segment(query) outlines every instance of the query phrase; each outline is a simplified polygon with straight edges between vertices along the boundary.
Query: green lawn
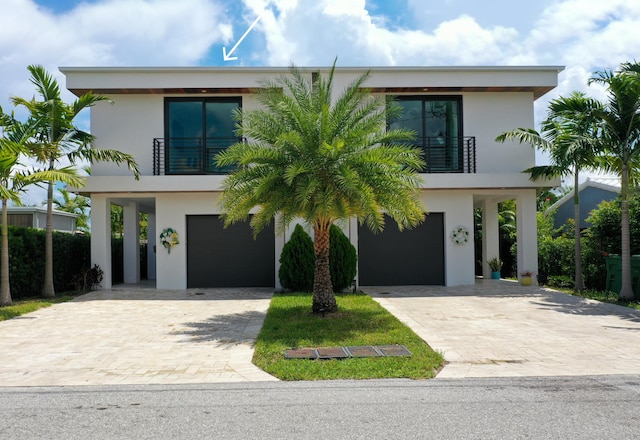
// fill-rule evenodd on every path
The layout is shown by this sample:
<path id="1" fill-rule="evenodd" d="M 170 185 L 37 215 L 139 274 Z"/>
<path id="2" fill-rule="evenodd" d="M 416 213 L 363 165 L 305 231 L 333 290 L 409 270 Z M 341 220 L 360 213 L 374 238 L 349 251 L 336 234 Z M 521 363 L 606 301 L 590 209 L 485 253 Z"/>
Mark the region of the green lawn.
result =
<path id="1" fill-rule="evenodd" d="M 337 295 L 339 312 L 325 317 L 315 316 L 311 313 L 311 294 L 289 293 L 274 295 L 262 329 L 258 338 L 253 359 L 254 364 L 269 373 L 283 380 L 365 379 L 380 378 L 404 378 L 419 379 L 432 378 L 445 362 L 441 354 L 434 352 L 424 341 L 367 295 L 360 293 Z M 284 359 L 284 351 L 293 348 L 314 348 L 390 344 L 403 344 L 413 353 L 411 357 L 384 357 L 352 358 L 337 360 Z"/>
<path id="2" fill-rule="evenodd" d="M 34 299 L 14 302 L 12 306 L 0 307 L 0 321 L 8 320 L 8 319 L 38 310 L 38 309 L 48 307 L 54 304 L 69 301 L 78 295 L 72 294 L 64 294 L 61 296 L 50 299 Z"/>
<path id="3" fill-rule="evenodd" d="M 575 291 L 571 289 L 557 289 L 572 295 L 595 300 L 611 303 L 628 307 L 640 310 L 640 301 L 636 300 L 632 301 L 620 301 L 617 293 L 613 292 L 603 291 L 589 290 L 579 291 Z"/>

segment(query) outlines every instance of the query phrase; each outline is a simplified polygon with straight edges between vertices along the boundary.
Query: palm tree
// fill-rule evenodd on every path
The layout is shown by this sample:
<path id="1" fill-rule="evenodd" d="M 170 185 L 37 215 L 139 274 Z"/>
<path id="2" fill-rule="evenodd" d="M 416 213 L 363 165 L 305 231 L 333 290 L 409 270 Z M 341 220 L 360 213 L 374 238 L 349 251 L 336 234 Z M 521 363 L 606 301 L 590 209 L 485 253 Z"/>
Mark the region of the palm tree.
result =
<path id="1" fill-rule="evenodd" d="M 14 105 L 22 105 L 30 112 L 30 117 L 37 125 L 32 147 L 34 157 L 50 171 L 54 171 L 68 161 L 73 166 L 79 160 L 90 162 L 105 161 L 127 164 L 137 178 L 139 174 L 137 166 L 133 156 L 114 150 L 91 148 L 94 137 L 90 134 L 77 128 L 74 124 L 74 120 L 82 110 L 89 108 L 99 101 L 107 101 L 107 97 L 88 92 L 79 97 L 70 105 L 62 100 L 58 83 L 42 66 L 31 65 L 27 67 L 31 75 L 30 81 L 35 85 L 41 100 L 31 99 L 13 98 Z M 53 194 L 54 180 L 49 180 L 47 186 L 47 214 L 45 244 L 45 278 L 42 293 L 43 297 L 55 297 L 53 280 L 53 260 L 52 237 L 53 233 L 52 218 Z"/>
<path id="2" fill-rule="evenodd" d="M 76 229 L 83 232 L 89 232 L 89 218 L 88 211 L 90 208 L 90 198 L 80 195 L 74 195 L 64 188 L 58 188 L 59 198 L 53 198 L 52 202 L 56 210 L 72 213 L 76 215 Z"/>
<path id="3" fill-rule="evenodd" d="M 20 201 L 19 195 L 27 186 L 53 180 L 63 181 L 75 185 L 83 185 L 83 180 L 75 174 L 74 169 L 64 168 L 57 170 L 27 170 L 19 161 L 21 156 L 29 153 L 28 147 L 35 130 L 34 126 L 17 121 L 11 116 L 4 114 L 0 107 L 0 128 L 2 132 L 0 139 L 0 191 L 2 226 L 1 234 L 0 263 L 1 268 L 0 275 L 0 306 L 6 306 L 12 303 L 10 288 L 9 271 L 8 222 L 7 208 L 8 200 L 19 205 Z"/>
<path id="4" fill-rule="evenodd" d="M 579 188 L 579 172 L 584 169 L 596 169 L 595 158 L 597 154 L 596 140 L 598 133 L 598 127 L 596 115 L 603 107 L 597 100 L 590 98 L 580 92 L 573 92 L 567 97 L 561 97 L 550 102 L 547 117 L 541 124 L 541 134 L 535 130 L 522 128 L 503 133 L 497 137 L 496 141 L 516 140 L 522 143 L 527 143 L 550 153 L 550 165 L 532 167 L 526 170 L 534 181 L 542 178 L 557 177 L 562 177 L 573 174 L 574 179 L 574 205 L 575 269 L 574 290 L 583 290 L 581 235 L 580 225 Z"/>
<path id="5" fill-rule="evenodd" d="M 617 71 L 606 70 L 601 72 L 596 72 L 589 82 L 604 85 L 607 89 L 607 99 L 602 110 L 599 114 L 603 124 L 603 130 L 600 138 L 605 152 L 602 164 L 607 171 L 614 172 L 621 177 L 621 242 L 622 284 L 619 298 L 629 300 L 635 298 L 632 286 L 629 220 L 629 197 L 630 187 L 638 182 L 640 167 L 640 63 L 623 63 Z"/>
<path id="6" fill-rule="evenodd" d="M 400 228 L 416 226 L 424 219 L 424 208 L 419 199 L 418 187 L 420 180 L 417 173 L 424 165 L 419 150 L 399 143 L 413 137 L 412 133 L 405 130 L 386 130 L 386 101 L 382 98 L 375 98 L 362 86 L 370 74 L 364 74 L 348 85 L 338 97 L 332 91 L 335 63 L 327 75 L 310 75 L 292 66 L 288 75 L 282 75 L 274 80 L 262 80 L 257 96 L 263 108 L 235 112 L 239 135 L 248 137 L 248 142 L 233 145 L 217 157 L 217 165 L 238 167 L 224 181 L 221 202 L 225 224 L 246 220 L 252 208 L 258 208 L 250 223 L 255 235 L 277 217 L 282 228 L 299 217 L 313 226 L 315 259 L 312 309 L 314 313 L 337 311 L 337 306 L 331 282 L 329 264 L 329 228 L 337 220 L 355 216 L 375 232 L 384 228 L 384 212 L 396 220 Z M 389 105 L 389 112 L 397 114 L 397 106 Z"/>

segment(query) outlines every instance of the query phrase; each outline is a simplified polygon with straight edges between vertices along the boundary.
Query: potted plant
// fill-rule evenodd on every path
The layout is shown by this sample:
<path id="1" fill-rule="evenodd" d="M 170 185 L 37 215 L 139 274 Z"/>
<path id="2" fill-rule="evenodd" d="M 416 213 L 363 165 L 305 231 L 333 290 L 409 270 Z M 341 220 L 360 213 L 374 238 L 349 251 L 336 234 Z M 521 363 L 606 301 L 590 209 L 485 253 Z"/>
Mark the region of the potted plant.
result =
<path id="1" fill-rule="evenodd" d="M 494 257 L 487 262 L 492 272 L 491 275 L 491 279 L 500 279 L 500 272 L 503 265 L 503 263 L 498 257 Z"/>
<path id="2" fill-rule="evenodd" d="M 533 281 L 533 272 L 528 270 L 525 270 L 520 273 L 521 277 L 520 281 L 521 285 L 525 286 L 529 286 L 532 285 Z"/>

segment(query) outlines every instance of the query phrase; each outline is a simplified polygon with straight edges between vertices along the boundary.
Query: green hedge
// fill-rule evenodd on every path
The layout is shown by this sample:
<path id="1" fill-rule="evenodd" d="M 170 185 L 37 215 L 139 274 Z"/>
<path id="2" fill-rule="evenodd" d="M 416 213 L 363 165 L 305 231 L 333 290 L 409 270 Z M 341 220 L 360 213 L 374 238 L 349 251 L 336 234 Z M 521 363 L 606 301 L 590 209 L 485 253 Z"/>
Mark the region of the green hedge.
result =
<path id="1" fill-rule="evenodd" d="M 9 233 L 10 283 L 12 298 L 17 299 L 39 296 L 44 282 L 45 248 L 45 231 L 34 229 L 9 226 Z M 54 286 L 57 293 L 72 290 L 72 278 L 84 270 L 90 268 L 90 238 L 86 236 L 54 232 L 53 237 L 54 263 Z"/>

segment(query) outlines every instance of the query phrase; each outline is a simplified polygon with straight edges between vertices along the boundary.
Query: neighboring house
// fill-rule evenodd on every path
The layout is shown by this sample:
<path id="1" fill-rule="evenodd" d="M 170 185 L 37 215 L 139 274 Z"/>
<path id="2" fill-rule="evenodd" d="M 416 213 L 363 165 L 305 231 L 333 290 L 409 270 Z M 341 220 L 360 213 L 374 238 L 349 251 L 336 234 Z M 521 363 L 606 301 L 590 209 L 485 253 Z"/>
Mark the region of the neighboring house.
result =
<path id="1" fill-rule="evenodd" d="M 46 229 L 46 208 L 34 207 L 24 207 L 7 207 L 8 225 L 23 227 L 27 227 L 39 229 Z M 53 223 L 53 230 L 61 232 L 76 233 L 76 225 L 77 215 L 75 214 L 62 211 L 54 210 L 52 219 Z"/>
<path id="2" fill-rule="evenodd" d="M 240 140 L 235 136 L 231 110 L 256 107 L 256 80 L 288 73 L 288 68 L 249 67 L 103 68 L 64 67 L 67 88 L 78 96 L 87 91 L 108 95 L 114 103 L 100 102 L 91 111 L 91 130 L 97 146 L 117 149 L 134 155 L 140 166 L 141 178 L 137 182 L 126 167 L 108 163 L 95 163 L 82 193 L 92 197 L 92 264 L 98 264 L 105 273 L 103 287 L 109 289 L 111 276 L 110 205 L 114 203 L 124 206 L 124 282 L 139 282 L 139 212 L 148 212 L 150 250 L 148 274 L 160 289 L 226 286 L 281 286 L 277 277 L 281 250 L 294 225 L 283 232 L 273 227 L 262 231 L 255 241 L 247 223 L 224 228 L 218 218 L 221 213 L 217 204 L 226 170 L 215 167 L 213 159 L 217 152 Z M 475 207 L 483 209 L 483 245 L 484 275 L 491 274 L 486 261 L 499 253 L 498 203 L 508 199 L 517 199 L 517 267 L 537 271 L 536 188 L 558 186 L 559 180 L 532 183 L 522 171 L 534 165 L 534 148 L 516 143 L 499 144 L 493 141 L 503 131 L 534 126 L 534 101 L 554 88 L 562 67 L 374 67 L 366 85 L 375 93 L 397 97 L 405 116 L 389 125 L 414 129 L 418 134 L 417 145 L 424 149 L 427 163 L 421 195 L 429 211 L 428 219 L 418 228 L 400 233 L 390 221 L 382 234 L 372 234 L 354 219 L 341 226 L 359 251 L 358 285 L 462 285 L 475 283 L 473 232 Z M 336 68 L 335 81 L 336 93 L 366 69 L 361 68 Z M 159 235 L 169 227 L 177 232 L 179 243 L 169 251 L 161 246 Z M 315 72 L 326 72 L 328 68 L 304 68 L 310 79 Z"/>
<path id="3" fill-rule="evenodd" d="M 585 181 L 578 186 L 579 194 L 580 218 L 580 229 L 584 229 L 591 226 L 586 220 L 589 216 L 592 210 L 596 209 L 601 202 L 616 199 L 620 193 L 621 186 L 619 178 L 611 177 L 588 177 Z M 570 218 L 573 222 L 574 217 L 573 190 L 572 190 L 557 201 L 546 210 L 546 214 L 554 211 L 554 227 L 559 228 L 567 224 Z"/>

